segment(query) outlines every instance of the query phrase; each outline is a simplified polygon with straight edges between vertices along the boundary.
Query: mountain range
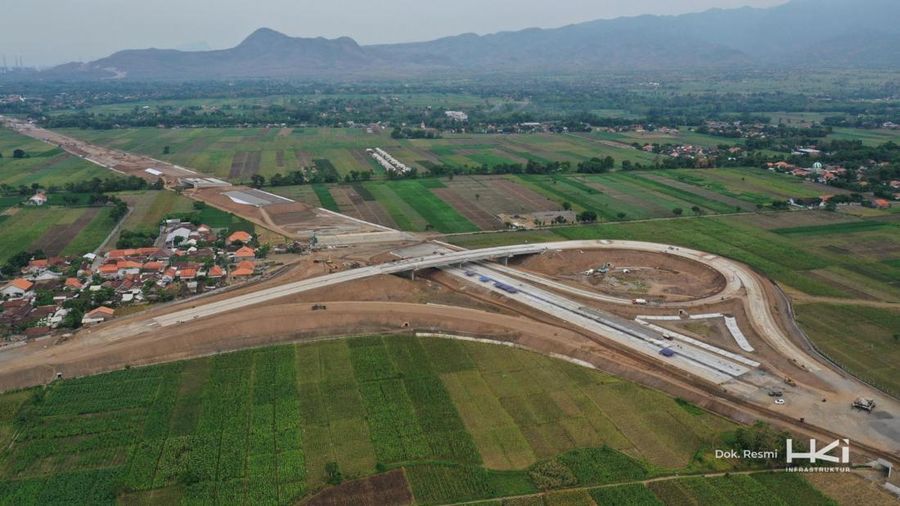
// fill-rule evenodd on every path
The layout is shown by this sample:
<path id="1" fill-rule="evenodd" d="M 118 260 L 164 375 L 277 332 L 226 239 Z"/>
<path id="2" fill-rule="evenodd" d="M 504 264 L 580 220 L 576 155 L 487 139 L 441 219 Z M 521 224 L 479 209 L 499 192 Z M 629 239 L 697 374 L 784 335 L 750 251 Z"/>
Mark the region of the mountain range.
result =
<path id="1" fill-rule="evenodd" d="M 108 57 L 88 63 L 70 63 L 36 73 L 36 78 L 49 79 L 207 80 L 260 78 L 301 79 L 401 78 L 431 75 L 475 75 L 489 73 L 567 73 L 636 70 L 759 68 L 900 68 L 900 0 L 795 0 L 772 8 L 715 9 L 699 13 L 671 16 L 642 16 L 593 21 L 551 29 L 534 28 L 486 35 L 466 34 L 424 42 L 362 46 L 348 36 L 335 39 L 291 37 L 267 28 L 257 30 L 237 46 L 226 50 L 192 51 L 149 49 L 120 51 Z"/>

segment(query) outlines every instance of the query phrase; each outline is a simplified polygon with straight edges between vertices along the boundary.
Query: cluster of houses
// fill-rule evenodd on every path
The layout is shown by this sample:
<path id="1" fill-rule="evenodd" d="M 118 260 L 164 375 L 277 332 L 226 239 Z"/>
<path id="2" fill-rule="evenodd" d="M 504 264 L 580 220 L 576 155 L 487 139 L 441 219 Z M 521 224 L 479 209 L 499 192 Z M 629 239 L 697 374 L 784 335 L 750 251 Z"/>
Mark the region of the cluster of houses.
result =
<path id="1" fill-rule="evenodd" d="M 841 166 L 825 165 L 820 162 L 816 162 L 809 168 L 800 167 L 785 161 L 767 163 L 767 165 L 770 171 L 788 173 L 796 177 L 813 180 L 823 184 L 828 184 L 839 179 L 845 179 L 848 172 L 846 168 Z"/>
<path id="2" fill-rule="evenodd" d="M 0 286 L 0 333 L 32 337 L 44 335 L 61 326 L 93 325 L 107 320 L 115 316 L 115 308 L 137 303 L 164 301 L 213 289 L 252 278 L 261 271 L 257 263 L 253 235 L 245 231 L 236 231 L 224 238 L 224 249 L 214 244 L 222 244 L 210 227 L 173 220 L 166 223 L 159 238 L 160 246 L 120 249 L 112 250 L 101 256 L 90 254 L 77 258 L 32 259 L 22 270 L 20 276 Z M 69 315 L 72 307 L 80 307 L 81 320 L 74 325 Z M 68 303 L 77 298 L 80 304 Z"/>
<path id="3" fill-rule="evenodd" d="M 0 329 L 9 334 L 19 334 L 27 338 L 45 335 L 62 324 L 71 310 L 65 306 L 66 301 L 77 298 L 90 284 L 90 260 L 86 258 L 73 259 L 60 257 L 43 259 L 32 259 L 22 270 L 19 277 L 8 281 L 0 287 L 1 308 L 0 315 Z M 99 316 L 102 312 L 98 312 L 93 309 L 84 315 L 84 321 L 102 321 L 107 318 Z"/>
<path id="4" fill-rule="evenodd" d="M 863 187 L 870 187 L 867 177 L 868 167 L 862 166 L 853 171 L 839 165 L 829 165 L 818 162 L 813 163 L 809 168 L 802 167 L 783 161 L 767 163 L 770 171 L 784 173 L 823 184 L 832 184 L 840 180 L 853 181 Z M 881 188 L 891 196 L 894 201 L 900 200 L 900 180 L 891 180 L 884 183 L 885 188 Z M 892 206 L 891 200 L 884 198 L 875 198 L 870 201 L 871 207 L 886 209 Z"/>
<path id="5" fill-rule="evenodd" d="M 700 133 L 722 137 L 753 139 L 765 139 L 771 134 L 776 127 L 771 125 L 759 122 L 727 121 L 719 121 L 711 120 L 706 122 L 696 130 Z"/>

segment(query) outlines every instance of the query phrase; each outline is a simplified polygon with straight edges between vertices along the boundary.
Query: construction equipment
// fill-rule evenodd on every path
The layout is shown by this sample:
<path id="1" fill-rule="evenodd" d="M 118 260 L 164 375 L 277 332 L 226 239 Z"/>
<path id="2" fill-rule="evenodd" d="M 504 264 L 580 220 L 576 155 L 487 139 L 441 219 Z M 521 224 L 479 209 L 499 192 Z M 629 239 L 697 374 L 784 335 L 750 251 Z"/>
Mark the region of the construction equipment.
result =
<path id="1" fill-rule="evenodd" d="M 790 377 L 786 377 L 784 380 L 785 383 L 791 386 L 796 386 L 796 382 L 791 378 Z"/>
<path id="2" fill-rule="evenodd" d="M 315 304 L 312 306 L 312 310 L 314 311 L 327 310 L 327 306 L 323 304 Z"/>
<path id="3" fill-rule="evenodd" d="M 873 411 L 876 406 L 875 400 L 860 397 L 852 402 L 851 407 L 869 412 Z"/>

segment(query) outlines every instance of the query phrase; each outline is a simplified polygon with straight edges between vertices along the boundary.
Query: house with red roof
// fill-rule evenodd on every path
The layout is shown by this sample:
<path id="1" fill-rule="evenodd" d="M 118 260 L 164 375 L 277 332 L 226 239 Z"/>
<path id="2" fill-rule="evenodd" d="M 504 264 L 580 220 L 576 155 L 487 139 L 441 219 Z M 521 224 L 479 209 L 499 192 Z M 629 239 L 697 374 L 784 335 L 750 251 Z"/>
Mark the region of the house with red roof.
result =
<path id="1" fill-rule="evenodd" d="M 30 281 L 21 278 L 17 278 L 6 284 L 0 291 L 0 295 L 8 299 L 21 299 L 31 294 L 34 284 Z"/>
<path id="2" fill-rule="evenodd" d="M 34 259 L 29 261 L 28 265 L 23 269 L 23 272 L 35 274 L 45 271 L 49 266 L 49 260 L 45 259 Z"/>
<path id="3" fill-rule="evenodd" d="M 234 254 L 234 258 L 238 260 L 247 259 L 251 259 L 255 258 L 255 249 L 245 246 L 237 250 Z"/>
<path id="4" fill-rule="evenodd" d="M 178 271 L 178 277 L 183 280 L 192 280 L 196 278 L 198 271 L 192 268 L 185 268 Z"/>
<path id="5" fill-rule="evenodd" d="M 82 319 L 82 325 L 89 325 L 98 324 L 113 318 L 114 314 L 114 309 L 105 306 L 101 306 L 86 313 Z"/>
<path id="6" fill-rule="evenodd" d="M 891 206 L 891 202 L 886 199 L 880 198 L 873 200 L 873 204 L 876 208 L 881 209 L 889 209 Z"/>
<path id="7" fill-rule="evenodd" d="M 213 265 L 208 272 L 207 277 L 214 279 L 219 279 L 225 276 L 226 272 L 223 268 L 217 265 Z"/>
<path id="8" fill-rule="evenodd" d="M 232 272 L 232 277 L 248 277 L 252 276 L 255 272 L 255 264 L 250 261 L 241 261 Z"/>
<path id="9" fill-rule="evenodd" d="M 83 289 L 83 285 L 77 278 L 71 277 L 66 279 L 64 286 L 65 290 L 78 291 Z"/>
<path id="10" fill-rule="evenodd" d="M 226 245 L 231 245 L 235 243 L 248 244 L 254 237 L 248 232 L 239 230 L 234 232 L 226 238 Z"/>
<path id="11" fill-rule="evenodd" d="M 119 270 L 117 264 L 113 263 L 108 263 L 100 266 L 98 270 L 98 274 L 105 279 L 110 279 L 118 277 Z"/>

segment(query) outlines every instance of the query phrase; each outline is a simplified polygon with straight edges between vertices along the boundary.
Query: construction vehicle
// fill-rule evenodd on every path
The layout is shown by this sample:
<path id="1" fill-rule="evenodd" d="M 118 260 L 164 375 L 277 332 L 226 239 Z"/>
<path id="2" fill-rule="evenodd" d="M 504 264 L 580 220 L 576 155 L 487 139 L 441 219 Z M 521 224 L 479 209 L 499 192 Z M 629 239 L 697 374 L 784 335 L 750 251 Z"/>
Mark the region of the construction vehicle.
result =
<path id="1" fill-rule="evenodd" d="M 312 310 L 314 311 L 327 310 L 327 306 L 323 304 L 315 304 L 312 306 Z"/>
<path id="2" fill-rule="evenodd" d="M 867 411 L 868 412 L 872 412 L 876 406 L 875 400 L 860 397 L 852 402 L 851 406 L 854 408 Z"/>
<path id="3" fill-rule="evenodd" d="M 796 386 L 796 382 L 791 378 L 790 377 L 786 377 L 784 380 L 785 383 L 791 386 Z"/>

